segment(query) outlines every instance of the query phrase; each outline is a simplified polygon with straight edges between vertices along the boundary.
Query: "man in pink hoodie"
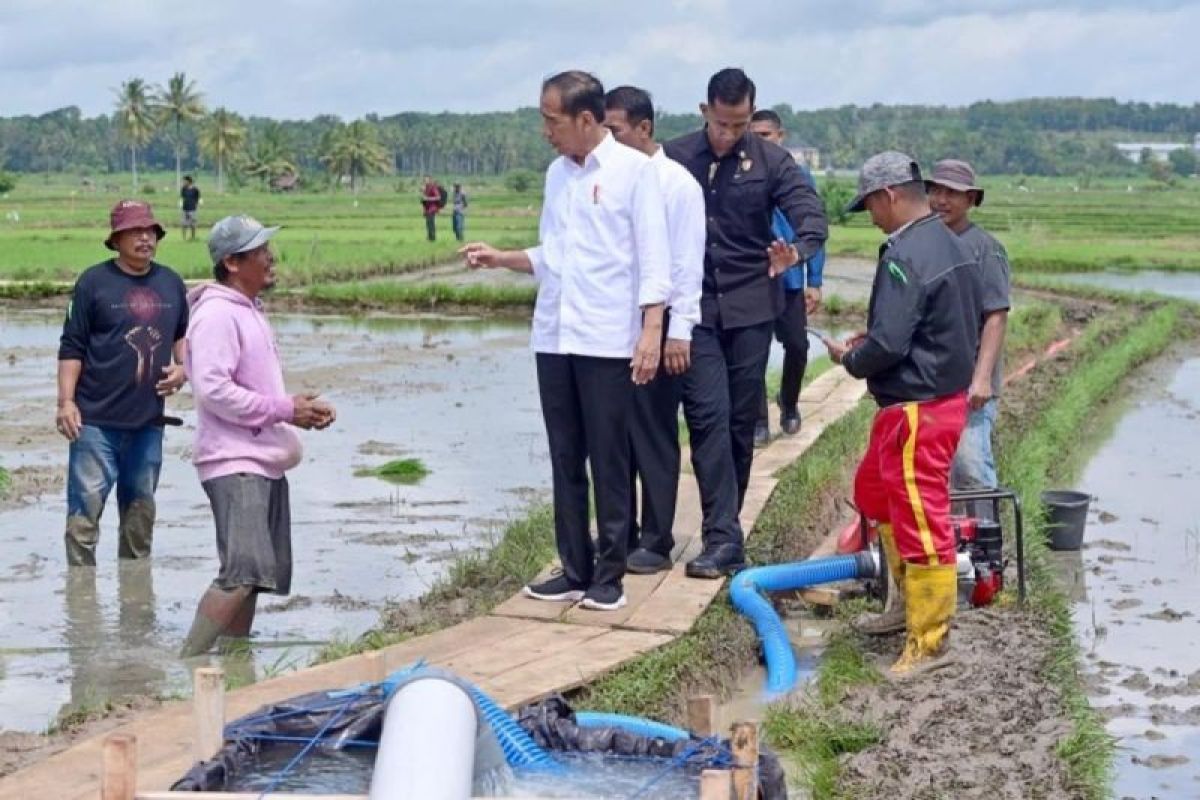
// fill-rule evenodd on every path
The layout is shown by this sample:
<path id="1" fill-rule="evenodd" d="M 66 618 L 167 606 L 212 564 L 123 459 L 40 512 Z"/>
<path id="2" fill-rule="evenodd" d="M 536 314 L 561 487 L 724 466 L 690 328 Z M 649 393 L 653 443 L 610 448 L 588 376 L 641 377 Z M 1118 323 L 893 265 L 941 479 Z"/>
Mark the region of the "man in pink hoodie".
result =
<path id="1" fill-rule="evenodd" d="M 259 297 L 275 284 L 275 259 L 268 242 L 279 229 L 269 228 L 247 216 L 230 216 L 214 224 L 208 242 L 216 282 L 198 287 L 187 294 L 191 312 L 187 338 L 189 345 L 187 365 L 197 409 L 197 428 L 193 459 L 213 510 L 220 566 L 218 577 L 204 594 L 181 654 L 184 658 L 205 653 L 221 638 L 235 640 L 249 637 L 258 592 L 286 595 L 290 590 L 292 565 L 288 484 L 284 472 L 300 463 L 303 448 L 295 428 L 324 429 L 335 420 L 335 408 L 313 394 L 287 395 L 277 345 Z"/>

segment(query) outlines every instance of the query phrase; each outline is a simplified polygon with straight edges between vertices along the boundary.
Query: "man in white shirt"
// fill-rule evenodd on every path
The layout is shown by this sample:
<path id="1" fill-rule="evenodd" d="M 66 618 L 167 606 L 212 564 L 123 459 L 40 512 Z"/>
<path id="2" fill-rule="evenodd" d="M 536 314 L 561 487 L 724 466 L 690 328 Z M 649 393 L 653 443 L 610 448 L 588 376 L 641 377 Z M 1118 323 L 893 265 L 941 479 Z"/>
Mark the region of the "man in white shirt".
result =
<path id="1" fill-rule="evenodd" d="M 700 302 L 706 232 L 704 199 L 701 187 L 684 167 L 668 157 L 654 138 L 654 109 L 650 95 L 640 87 L 620 86 L 605 95 L 605 125 L 618 142 L 648 155 L 657 172 L 666 213 L 669 237 L 671 287 L 665 316 L 667 321 L 661 366 L 653 381 L 634 389 L 634 410 L 631 425 L 632 480 L 641 479 L 640 526 L 635 489 L 631 489 L 628 571 L 645 575 L 670 568 L 681 454 L 679 442 L 678 418 L 682 392 L 681 376 L 690 367 L 691 329 L 700 322 Z"/>
<path id="2" fill-rule="evenodd" d="M 538 246 L 525 250 L 500 251 L 485 243 L 470 243 L 461 250 L 471 268 L 502 268 L 532 273 L 539 283 L 532 332 L 541 402 L 551 453 L 556 541 L 563 573 L 525 588 L 525 595 L 541 600 L 575 602 L 596 610 L 616 610 L 626 604 L 623 589 L 631 496 L 629 431 L 634 385 L 650 382 L 659 366 L 664 308 L 670 289 L 670 255 L 666 219 L 656 171 L 648 157 L 617 142 L 604 127 L 604 89 L 594 75 L 568 70 L 543 82 L 540 107 L 545 137 L 560 154 L 547 170 Z M 594 546 L 588 530 L 588 467 L 594 483 L 597 541 Z"/>

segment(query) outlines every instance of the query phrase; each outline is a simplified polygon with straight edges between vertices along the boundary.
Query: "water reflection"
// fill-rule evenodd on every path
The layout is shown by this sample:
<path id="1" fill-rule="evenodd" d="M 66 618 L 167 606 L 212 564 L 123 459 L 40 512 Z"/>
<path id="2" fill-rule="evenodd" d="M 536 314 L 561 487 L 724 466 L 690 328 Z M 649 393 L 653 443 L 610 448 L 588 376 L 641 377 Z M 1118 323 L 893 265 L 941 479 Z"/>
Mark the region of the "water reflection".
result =
<path id="1" fill-rule="evenodd" d="M 115 614 L 105 614 L 106 604 L 97 590 L 97 567 L 76 567 L 66 571 L 63 596 L 65 613 L 64 636 L 71 671 L 70 698 L 59 714 L 92 707 L 123 697 L 161 693 L 167 675 L 160 662 L 164 644 L 158 639 L 153 573 L 150 560 L 136 560 L 122 560 L 118 565 L 118 581 Z"/>

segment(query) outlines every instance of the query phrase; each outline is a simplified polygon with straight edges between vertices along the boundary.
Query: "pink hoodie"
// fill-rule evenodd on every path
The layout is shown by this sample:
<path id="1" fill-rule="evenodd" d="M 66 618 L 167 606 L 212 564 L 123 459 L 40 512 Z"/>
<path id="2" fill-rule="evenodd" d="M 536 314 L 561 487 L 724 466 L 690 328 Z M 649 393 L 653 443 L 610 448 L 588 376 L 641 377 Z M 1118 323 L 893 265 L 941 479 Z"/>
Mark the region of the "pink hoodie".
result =
<path id="1" fill-rule="evenodd" d="M 300 462 L 303 448 L 296 430 L 289 423 L 294 415 L 294 400 L 286 393 L 275 337 L 260 303 L 226 286 L 214 283 L 201 285 L 189 291 L 190 320 L 187 333 L 187 371 L 195 399 L 198 421 L 193 456 L 201 481 L 244 471 L 276 479 Z"/>

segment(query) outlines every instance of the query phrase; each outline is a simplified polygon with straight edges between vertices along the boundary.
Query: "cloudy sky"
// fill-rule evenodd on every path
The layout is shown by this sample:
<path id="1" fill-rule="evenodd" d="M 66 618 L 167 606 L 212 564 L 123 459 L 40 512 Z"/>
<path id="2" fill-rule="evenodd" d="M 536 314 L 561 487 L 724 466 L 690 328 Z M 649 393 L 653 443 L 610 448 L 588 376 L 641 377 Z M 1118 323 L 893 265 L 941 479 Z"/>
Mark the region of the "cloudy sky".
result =
<path id="1" fill-rule="evenodd" d="M 1169 0 L 866 0 L 591 0 L 26 0 L 1 0 L 0 5 L 0 116 L 35 114 L 74 104 L 90 115 L 111 111 L 115 86 L 134 76 L 158 84 L 180 69 L 196 80 L 210 106 L 225 105 L 241 113 L 303 119 L 327 112 L 351 119 L 371 112 L 505 110 L 535 103 L 540 79 L 561 69 L 579 67 L 595 72 L 606 84 L 632 83 L 650 89 L 661 109 L 691 111 L 701 98 L 708 75 L 722 66 L 742 65 L 759 86 L 760 106 L 786 102 L 799 109 L 880 102 L 958 105 L 978 100 L 1065 95 L 1190 103 L 1200 100 L 1200 3 Z"/>

